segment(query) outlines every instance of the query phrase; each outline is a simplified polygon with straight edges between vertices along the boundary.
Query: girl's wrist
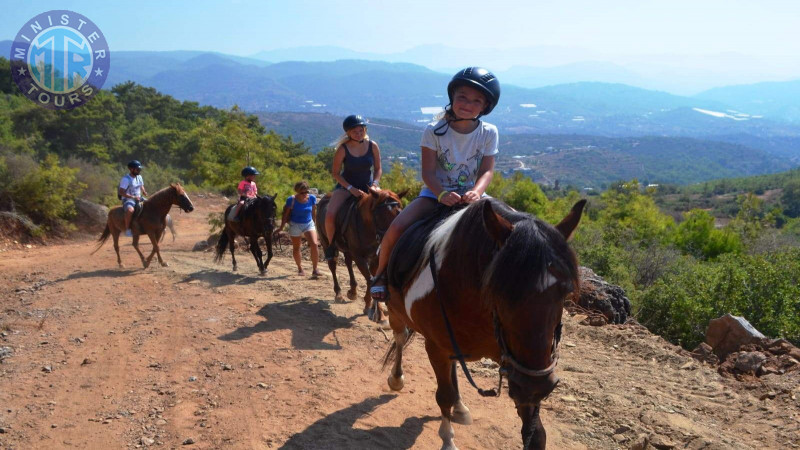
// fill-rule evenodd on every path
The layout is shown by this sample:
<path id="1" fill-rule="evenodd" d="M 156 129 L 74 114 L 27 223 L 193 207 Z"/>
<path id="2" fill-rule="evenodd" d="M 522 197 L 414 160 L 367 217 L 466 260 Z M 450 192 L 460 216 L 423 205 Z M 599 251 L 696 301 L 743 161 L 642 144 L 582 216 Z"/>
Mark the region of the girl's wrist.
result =
<path id="1" fill-rule="evenodd" d="M 354 187 L 351 185 L 348 185 L 345 189 L 348 191 L 352 191 L 350 190 Z"/>
<path id="2" fill-rule="evenodd" d="M 440 202 L 442 201 L 442 198 L 448 194 L 449 194 L 449 191 L 445 190 L 443 190 L 437 197 L 437 201 Z"/>

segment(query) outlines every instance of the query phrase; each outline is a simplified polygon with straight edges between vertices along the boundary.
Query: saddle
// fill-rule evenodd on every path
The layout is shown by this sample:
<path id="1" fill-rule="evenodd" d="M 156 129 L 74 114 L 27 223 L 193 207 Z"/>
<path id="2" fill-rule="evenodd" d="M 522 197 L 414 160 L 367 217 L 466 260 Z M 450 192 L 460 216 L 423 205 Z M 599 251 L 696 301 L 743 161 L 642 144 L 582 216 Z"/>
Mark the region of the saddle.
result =
<path id="1" fill-rule="evenodd" d="M 133 214 L 131 220 L 132 222 L 138 219 L 141 215 L 143 208 L 144 203 L 145 201 L 143 200 L 141 201 L 135 201 L 134 204 L 134 209 Z"/>
<path id="2" fill-rule="evenodd" d="M 433 214 L 413 224 L 403 233 L 394 247 L 387 268 L 387 283 L 399 290 L 409 282 L 411 277 L 415 275 L 415 271 L 429 237 L 438 224 L 455 212 L 465 206 L 460 205 L 452 207 L 439 204 Z"/>
<path id="3" fill-rule="evenodd" d="M 325 236 L 327 241 L 336 245 L 340 250 L 343 248 L 347 248 L 347 243 L 344 236 L 354 214 L 358 214 L 358 198 L 350 195 L 344 202 L 337 213 L 335 220 L 336 230 L 335 234 L 337 239 L 334 242 L 331 236 Z M 331 197 L 326 195 L 319 203 L 317 207 L 321 210 L 324 206 L 325 211 L 327 211 L 327 207 Z"/>

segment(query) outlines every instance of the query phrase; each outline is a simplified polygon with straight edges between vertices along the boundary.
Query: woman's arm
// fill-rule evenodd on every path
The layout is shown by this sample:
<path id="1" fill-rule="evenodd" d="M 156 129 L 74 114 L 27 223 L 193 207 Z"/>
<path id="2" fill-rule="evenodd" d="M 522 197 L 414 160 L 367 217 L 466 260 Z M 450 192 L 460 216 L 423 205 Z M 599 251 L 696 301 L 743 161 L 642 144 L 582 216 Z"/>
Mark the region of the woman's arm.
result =
<path id="1" fill-rule="evenodd" d="M 282 214 L 281 223 L 277 230 L 275 231 L 277 232 L 281 231 L 285 225 L 289 220 L 290 214 L 292 209 L 289 205 L 285 205 Z"/>
<path id="2" fill-rule="evenodd" d="M 373 141 L 373 184 L 378 186 L 382 173 L 381 158 L 380 154 L 380 150 L 377 143 Z"/>
<path id="3" fill-rule="evenodd" d="M 316 223 L 317 211 L 317 207 L 315 203 L 313 206 L 312 204 L 312 210 L 311 212 L 312 220 L 315 224 Z"/>

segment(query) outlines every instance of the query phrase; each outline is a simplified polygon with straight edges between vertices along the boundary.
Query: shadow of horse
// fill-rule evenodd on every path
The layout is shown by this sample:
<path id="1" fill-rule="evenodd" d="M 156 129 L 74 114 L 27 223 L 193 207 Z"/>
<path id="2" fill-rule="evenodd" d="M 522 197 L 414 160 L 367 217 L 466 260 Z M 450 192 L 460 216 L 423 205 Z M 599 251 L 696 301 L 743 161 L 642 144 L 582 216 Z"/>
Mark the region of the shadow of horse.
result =
<path id="1" fill-rule="evenodd" d="M 257 333 L 270 332 L 285 329 L 292 330 L 292 346 L 296 349 L 323 350 L 337 350 L 342 348 L 335 333 L 336 329 L 350 328 L 358 315 L 347 318 L 336 315 L 330 310 L 329 303 L 322 300 L 306 297 L 298 299 L 267 304 L 256 313 L 266 319 L 253 326 L 241 327 L 218 338 L 224 341 L 234 341 L 246 339 Z M 324 342 L 325 337 L 332 333 L 336 344 Z"/>
<path id="2" fill-rule="evenodd" d="M 95 271 L 85 272 L 78 272 L 74 273 L 55 281 L 58 282 L 76 279 L 91 278 L 118 278 L 131 276 L 142 271 L 141 269 L 100 269 Z"/>
<path id="3" fill-rule="evenodd" d="M 221 287 L 235 285 L 248 285 L 263 281 L 271 281 L 287 279 L 288 275 L 268 277 L 261 276 L 257 277 L 238 274 L 210 269 L 203 269 L 189 274 L 181 281 L 177 284 L 185 284 L 197 280 L 208 283 L 212 287 Z"/>
<path id="4" fill-rule="evenodd" d="M 378 397 L 368 398 L 361 402 L 330 414 L 312 424 L 303 431 L 291 436 L 281 449 L 341 449 L 366 448 L 407 449 L 413 447 L 418 437 L 422 433 L 425 423 L 439 419 L 432 416 L 406 418 L 402 425 L 395 427 L 379 426 L 368 430 L 353 428 L 360 417 L 370 415 L 379 406 L 387 403 L 397 396 L 386 394 Z"/>

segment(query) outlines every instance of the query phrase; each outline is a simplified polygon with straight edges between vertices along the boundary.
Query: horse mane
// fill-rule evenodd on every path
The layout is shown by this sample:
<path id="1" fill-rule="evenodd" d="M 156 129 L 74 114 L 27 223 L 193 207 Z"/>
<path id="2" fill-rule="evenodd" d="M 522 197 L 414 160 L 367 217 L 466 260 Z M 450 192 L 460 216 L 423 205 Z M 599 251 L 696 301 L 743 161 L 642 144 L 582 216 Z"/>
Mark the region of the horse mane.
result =
<path id="1" fill-rule="evenodd" d="M 171 183 L 170 185 L 158 191 L 150 196 L 147 201 L 154 205 L 158 204 L 158 203 L 170 193 L 170 191 L 174 191 L 179 196 L 183 188 L 177 183 Z"/>
<path id="2" fill-rule="evenodd" d="M 361 217 L 365 225 L 368 227 L 372 225 L 373 217 L 371 213 L 378 205 L 387 200 L 393 200 L 399 203 L 401 203 L 399 196 L 390 190 L 380 190 L 376 195 L 370 194 L 365 195 L 358 199 L 357 206 Z"/>
<path id="3" fill-rule="evenodd" d="M 545 222 L 529 214 L 514 210 L 499 200 L 489 198 L 473 204 L 461 212 L 448 237 L 438 239 L 446 239 L 447 259 L 451 265 L 458 266 L 459 278 L 467 283 L 472 283 L 483 292 L 490 292 L 494 295 L 481 295 L 486 302 L 497 296 L 511 300 L 525 297 L 523 292 L 540 292 L 550 276 L 549 267 L 569 278 L 577 285 L 578 272 L 577 259 L 558 230 Z M 483 202 L 490 202 L 494 211 L 513 225 L 513 230 L 502 247 L 498 248 L 496 241 L 490 236 L 484 224 L 483 213 Z"/>

